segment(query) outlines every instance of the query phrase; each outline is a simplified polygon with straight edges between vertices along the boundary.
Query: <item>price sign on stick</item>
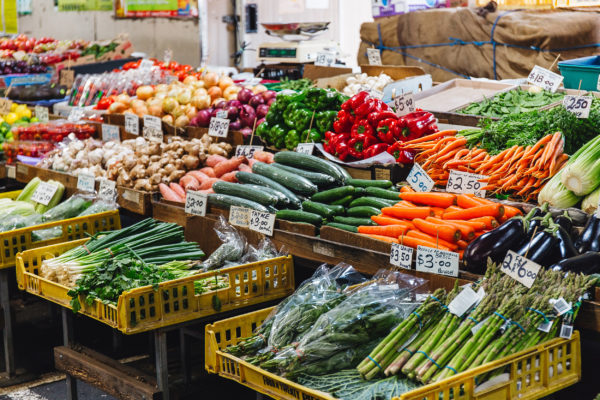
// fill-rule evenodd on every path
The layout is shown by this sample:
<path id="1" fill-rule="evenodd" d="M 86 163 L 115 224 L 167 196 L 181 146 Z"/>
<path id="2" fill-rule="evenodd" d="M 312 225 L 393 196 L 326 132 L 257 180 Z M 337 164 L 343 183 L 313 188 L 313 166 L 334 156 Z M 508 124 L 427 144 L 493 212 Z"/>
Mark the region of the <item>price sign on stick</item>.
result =
<path id="1" fill-rule="evenodd" d="M 554 92 L 558 89 L 563 80 L 563 76 L 555 73 L 549 70 L 536 65 L 529 74 L 528 78 L 528 82 L 534 85 L 542 88 L 549 91 Z"/>
<path id="2" fill-rule="evenodd" d="M 537 277 L 537 274 L 541 267 L 540 265 L 524 257 L 519 255 L 510 249 L 502 262 L 502 271 L 527 287 L 530 288 Z"/>
<path id="3" fill-rule="evenodd" d="M 126 132 L 136 135 L 139 135 L 139 117 L 136 115 L 128 113 L 124 114 L 125 121 L 124 128 Z"/>
<path id="4" fill-rule="evenodd" d="M 12 101 L 7 98 L 0 98 L 0 114 L 7 114 L 11 112 Z"/>
<path id="5" fill-rule="evenodd" d="M 89 174 L 84 174 L 80 173 L 78 176 L 77 187 L 77 189 L 82 191 L 85 192 L 94 192 L 95 188 L 95 178 L 93 175 Z"/>
<path id="6" fill-rule="evenodd" d="M 42 205 L 47 206 L 58 189 L 58 186 L 50 183 L 44 182 L 40 182 L 38 185 L 31 198 L 31 200 Z"/>
<path id="7" fill-rule="evenodd" d="M 230 120 L 226 118 L 213 117 L 210 121 L 209 126 L 209 130 L 208 135 L 216 137 L 227 137 L 229 126 Z"/>
<path id="8" fill-rule="evenodd" d="M 313 153 L 315 144 L 313 143 L 299 143 L 296 148 L 296 152 L 300 153 L 307 154 L 311 155 Z"/>
<path id="9" fill-rule="evenodd" d="M 407 181 L 409 184 L 415 191 L 422 192 L 430 191 L 434 187 L 434 182 L 418 163 L 414 163 L 413 167 L 407 177 Z"/>
<path id="10" fill-rule="evenodd" d="M 409 247 L 396 243 L 392 243 L 390 257 L 390 264 L 406 269 L 411 269 L 412 258 L 413 254 L 413 248 Z"/>
<path id="11" fill-rule="evenodd" d="M 381 54 L 380 50 L 375 48 L 368 48 L 367 51 L 367 55 L 368 61 L 370 65 L 382 65 Z"/>
<path id="12" fill-rule="evenodd" d="M 589 117 L 590 112 L 592 103 L 592 96 L 584 96 L 566 95 L 563 99 L 563 105 L 566 110 L 576 115 L 577 118 L 581 118 L 585 119 Z"/>
<path id="13" fill-rule="evenodd" d="M 412 93 L 408 93 L 395 97 L 393 101 L 394 103 L 395 114 L 399 117 L 403 116 L 407 114 L 415 111 L 415 102 Z"/>
<path id="14" fill-rule="evenodd" d="M 268 236 L 272 236 L 274 227 L 275 219 L 276 215 L 271 213 L 258 211 L 256 210 L 251 210 L 250 217 L 249 225 L 249 229 L 257 232 L 262 233 Z"/>
<path id="15" fill-rule="evenodd" d="M 247 227 L 249 226 L 251 210 L 247 208 L 236 206 L 231 206 L 229 212 L 229 223 L 234 226 Z"/>
<path id="16" fill-rule="evenodd" d="M 185 213 L 201 216 L 205 216 L 206 214 L 207 198 L 206 194 L 188 190 L 187 192 L 185 206 Z"/>
<path id="17" fill-rule="evenodd" d="M 143 129 L 143 137 L 150 141 L 162 142 L 163 140 L 163 134 L 162 129 L 157 129 L 151 126 L 144 126 Z"/>
<path id="18" fill-rule="evenodd" d="M 244 156 L 248 158 L 252 158 L 255 152 L 260 151 L 261 151 L 265 148 L 263 146 L 247 145 L 238 145 L 236 148 L 235 156 L 237 157 Z"/>
<path id="19" fill-rule="evenodd" d="M 455 277 L 458 277 L 458 269 L 459 257 L 458 253 L 422 246 L 417 246 L 416 267 L 416 271 L 426 272 Z"/>
<path id="20" fill-rule="evenodd" d="M 116 198 L 117 194 L 116 186 L 116 182 L 105 178 L 101 180 L 98 192 L 98 196 L 103 199 L 107 200 L 112 201 Z"/>
<path id="21" fill-rule="evenodd" d="M 487 185 L 479 181 L 488 177 L 487 176 L 469 173 L 467 172 L 455 170 L 450 170 L 449 176 L 446 187 L 446 191 L 451 193 L 468 194 L 474 194 L 479 197 L 485 197 L 486 191 L 481 189 Z"/>
<path id="22" fill-rule="evenodd" d="M 44 123 L 49 121 L 49 111 L 47 107 L 37 106 L 35 106 L 34 111 L 35 115 L 38 119 L 39 121 Z"/>
<path id="23" fill-rule="evenodd" d="M 104 142 L 113 141 L 120 142 L 120 131 L 119 127 L 115 125 L 103 124 L 101 125 L 102 135 L 102 139 Z"/>

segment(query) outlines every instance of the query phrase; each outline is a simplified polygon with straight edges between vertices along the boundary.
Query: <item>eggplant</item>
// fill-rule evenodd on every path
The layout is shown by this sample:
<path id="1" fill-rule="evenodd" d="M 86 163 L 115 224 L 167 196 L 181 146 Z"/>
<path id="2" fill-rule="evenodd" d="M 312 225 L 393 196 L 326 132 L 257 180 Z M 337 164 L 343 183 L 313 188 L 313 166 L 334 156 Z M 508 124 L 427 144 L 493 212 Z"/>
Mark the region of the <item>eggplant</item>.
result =
<path id="1" fill-rule="evenodd" d="M 560 259 L 565 259 L 573 257 L 579 254 L 572 241 L 571 237 L 566 229 L 561 226 L 557 224 L 555 225 L 556 231 L 556 236 L 559 243 L 559 247 Z"/>
<path id="2" fill-rule="evenodd" d="M 516 250 L 516 253 L 532 261 L 545 267 L 549 266 L 557 259 L 561 256 L 558 249 L 558 238 L 549 230 L 544 230 L 544 231 L 536 233 L 536 235 L 529 241 Z"/>
<path id="3" fill-rule="evenodd" d="M 600 221 L 594 214 L 589 219 L 580 235 L 577 239 L 574 244 L 580 254 L 584 253 L 590 249 L 591 242 L 596 238 L 600 232 L 598 232 L 598 228 Z"/>
<path id="4" fill-rule="evenodd" d="M 538 227 L 537 230 L 539 230 L 539 225 L 543 217 L 547 215 L 549 206 L 548 207 L 548 203 L 544 203 L 541 207 L 535 207 L 527 214 L 525 218 L 529 223 L 527 229 L 527 235 L 530 236 L 532 235 L 536 227 Z"/>
<path id="5" fill-rule="evenodd" d="M 547 213 L 542 217 L 535 217 L 530 220 L 528 227 L 527 234 L 530 239 L 534 234 L 535 234 L 549 227 L 552 220 L 551 213 Z"/>
<path id="6" fill-rule="evenodd" d="M 564 259 L 551 266 L 551 269 L 555 271 L 571 272 L 576 273 L 582 273 L 587 275 L 596 273 L 600 273 L 600 253 L 598 252 L 588 251 L 584 253 L 570 258 Z"/>
<path id="7" fill-rule="evenodd" d="M 565 210 L 563 214 L 558 216 L 559 217 L 554 218 L 554 223 L 558 225 L 564 229 L 564 230 L 570 234 L 572 232 L 573 224 L 571 217 L 569 216 L 567 211 Z"/>

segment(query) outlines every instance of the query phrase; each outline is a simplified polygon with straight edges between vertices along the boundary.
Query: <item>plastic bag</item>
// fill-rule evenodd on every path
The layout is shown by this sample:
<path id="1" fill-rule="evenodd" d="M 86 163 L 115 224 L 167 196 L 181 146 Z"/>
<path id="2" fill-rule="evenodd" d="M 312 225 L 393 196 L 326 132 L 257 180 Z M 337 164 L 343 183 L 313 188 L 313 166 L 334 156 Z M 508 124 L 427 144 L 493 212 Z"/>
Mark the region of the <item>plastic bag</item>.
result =
<path id="1" fill-rule="evenodd" d="M 37 225 L 42 223 L 42 216 L 36 213 L 28 216 L 16 215 L 3 219 L 0 223 L 0 232 L 6 232 L 14 229 L 18 229 L 31 226 Z"/>
<path id="2" fill-rule="evenodd" d="M 68 199 L 47 211 L 42 216 L 43 222 L 49 222 L 61 220 L 76 217 L 89 207 L 92 203 L 93 197 L 87 196 L 80 194 L 75 194 Z"/>
<path id="3" fill-rule="evenodd" d="M 78 216 L 80 217 L 94 214 L 118 209 L 118 204 L 114 201 L 109 200 L 101 198 L 98 198 L 91 206 L 82 212 Z"/>
<path id="4" fill-rule="evenodd" d="M 218 248 L 203 262 L 198 266 L 206 271 L 223 267 L 227 261 L 236 261 L 240 259 L 244 253 L 247 243 L 246 237 L 235 228 L 228 223 L 225 218 L 221 215 L 215 225 L 214 229 L 223 244 Z"/>
<path id="5" fill-rule="evenodd" d="M 282 246 L 281 250 L 277 250 L 276 246 L 267 238 L 263 238 L 256 247 L 249 245 L 245 254 L 237 261 L 226 261 L 224 266 L 227 267 L 246 264 L 288 255 L 287 249 Z"/>

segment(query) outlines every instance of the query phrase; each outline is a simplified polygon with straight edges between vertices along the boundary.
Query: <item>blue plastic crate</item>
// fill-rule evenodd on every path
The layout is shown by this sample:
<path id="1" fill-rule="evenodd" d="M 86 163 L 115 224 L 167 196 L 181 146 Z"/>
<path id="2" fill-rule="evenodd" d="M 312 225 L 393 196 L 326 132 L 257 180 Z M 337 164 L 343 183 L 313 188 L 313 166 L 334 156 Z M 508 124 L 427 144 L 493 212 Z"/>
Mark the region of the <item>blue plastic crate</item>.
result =
<path id="1" fill-rule="evenodd" d="M 600 91 L 600 56 L 592 56 L 564 61 L 558 63 L 558 67 L 561 73 L 564 77 L 564 87 L 571 89 L 578 89 L 581 80 L 581 90 L 594 91 Z"/>

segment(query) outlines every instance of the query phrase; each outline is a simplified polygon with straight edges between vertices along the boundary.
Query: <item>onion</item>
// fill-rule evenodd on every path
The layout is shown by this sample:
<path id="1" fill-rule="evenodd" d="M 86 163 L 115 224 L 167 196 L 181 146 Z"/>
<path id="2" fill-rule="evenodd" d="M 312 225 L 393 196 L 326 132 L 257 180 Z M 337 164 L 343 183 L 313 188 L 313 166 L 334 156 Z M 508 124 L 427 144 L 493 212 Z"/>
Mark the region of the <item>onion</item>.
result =
<path id="1" fill-rule="evenodd" d="M 132 99 L 130 105 L 131 108 L 133 109 L 138 108 L 142 106 L 146 107 L 146 103 L 142 100 L 138 99 Z"/>
<path id="2" fill-rule="evenodd" d="M 159 84 L 155 86 L 155 91 L 156 93 L 161 92 L 167 92 L 168 90 L 168 85 L 164 84 Z"/>
<path id="3" fill-rule="evenodd" d="M 256 118 L 256 114 L 254 108 L 246 104 L 241 107 L 239 115 L 240 115 L 240 120 L 243 126 L 248 126 L 252 127 Z"/>
<path id="4" fill-rule="evenodd" d="M 193 81 L 192 85 L 194 88 L 195 89 L 204 88 L 205 84 L 206 83 L 202 80 L 198 80 L 194 82 Z"/>
<path id="5" fill-rule="evenodd" d="M 189 125 L 190 120 L 189 119 L 186 115 L 181 115 L 175 120 L 174 125 L 181 128 L 186 126 Z"/>
<path id="6" fill-rule="evenodd" d="M 261 94 L 266 103 L 267 102 L 270 100 L 275 98 L 276 96 L 276 92 L 271 90 L 267 90 L 261 93 Z"/>
<path id="7" fill-rule="evenodd" d="M 238 100 L 228 100 L 227 103 L 228 106 L 238 107 L 238 108 L 242 106 L 242 103 Z"/>
<path id="8" fill-rule="evenodd" d="M 137 98 L 141 100 L 146 100 L 150 98 L 154 94 L 154 90 L 151 86 L 145 85 L 137 88 L 136 93 Z"/>
<path id="9" fill-rule="evenodd" d="M 221 89 L 217 86 L 213 86 L 208 89 L 208 94 L 213 100 L 217 98 L 221 98 L 222 97 L 222 93 Z"/>
<path id="10" fill-rule="evenodd" d="M 267 101 L 267 105 L 270 106 L 276 101 L 276 98 L 273 98 Z"/>
<path id="11" fill-rule="evenodd" d="M 204 127 L 208 127 L 210 122 L 211 114 L 211 112 L 207 110 L 200 110 L 195 117 L 196 122 L 197 126 Z"/>
<path id="12" fill-rule="evenodd" d="M 259 118 L 261 119 L 257 120 L 256 126 L 258 127 L 258 126 L 264 122 L 265 122 L 265 118 Z"/>
<path id="13" fill-rule="evenodd" d="M 153 104 L 148 107 L 148 111 L 150 115 L 156 116 L 158 117 L 162 115 L 162 105 L 158 104 Z"/>
<path id="14" fill-rule="evenodd" d="M 217 116 L 217 112 L 222 111 L 219 109 L 215 108 L 214 107 L 210 113 L 211 118 Z"/>
<path id="15" fill-rule="evenodd" d="M 256 114 L 258 118 L 262 118 L 265 117 L 269 109 L 269 106 L 265 104 L 261 104 L 256 107 Z"/>
<path id="16" fill-rule="evenodd" d="M 116 101 L 110 105 L 107 112 L 110 114 L 117 113 L 121 113 L 125 111 L 128 107 L 124 104 L 118 101 Z"/>
<path id="17" fill-rule="evenodd" d="M 253 131 L 251 127 L 246 127 L 241 129 L 241 133 L 242 133 L 244 137 L 247 137 L 252 135 L 252 131 Z"/>
<path id="18" fill-rule="evenodd" d="M 255 94 L 261 93 L 268 90 L 264 85 L 263 85 L 260 84 L 253 87 L 252 92 Z"/>
<path id="19" fill-rule="evenodd" d="M 195 75 L 188 75 L 183 81 L 184 84 L 191 85 L 198 80 Z"/>
<path id="20" fill-rule="evenodd" d="M 217 103 L 215 103 L 215 108 L 222 109 L 223 109 L 227 106 L 227 102 L 225 101 L 220 101 Z"/>
<path id="21" fill-rule="evenodd" d="M 244 88 L 240 90 L 237 95 L 237 100 L 238 100 L 243 103 L 248 103 L 253 94 L 252 91 L 246 88 Z"/>
<path id="22" fill-rule="evenodd" d="M 220 90 L 224 90 L 228 87 L 234 84 L 233 80 L 229 77 L 227 76 L 223 76 L 225 77 L 221 77 L 218 82 L 218 86 L 222 89 Z"/>
<path id="23" fill-rule="evenodd" d="M 204 74 L 203 78 L 206 87 L 211 87 L 217 85 L 218 81 L 218 76 L 216 73 L 212 72 L 206 72 L 208 73 Z"/>
<path id="24" fill-rule="evenodd" d="M 149 112 L 148 108 L 144 105 L 136 108 L 134 108 L 132 109 L 135 114 L 141 117 L 145 115 L 149 114 Z"/>
<path id="25" fill-rule="evenodd" d="M 190 120 L 196 115 L 198 111 L 197 111 L 196 107 L 189 105 L 185 108 L 185 114 Z"/>
<path id="26" fill-rule="evenodd" d="M 239 113 L 239 108 L 234 106 L 230 106 L 225 108 L 228 114 L 227 117 L 229 119 L 232 121 L 236 119 L 238 117 Z"/>
<path id="27" fill-rule="evenodd" d="M 173 116 L 169 115 L 166 115 L 162 117 L 162 121 L 164 122 L 172 125 L 174 121 Z"/>
<path id="28" fill-rule="evenodd" d="M 177 100 L 180 104 L 185 105 L 190 103 L 192 98 L 192 94 L 191 90 L 187 89 L 183 89 L 179 94 L 178 93 Z"/>
<path id="29" fill-rule="evenodd" d="M 115 98 L 116 102 L 119 102 L 123 104 L 128 108 L 131 102 L 131 97 L 128 95 L 124 93 L 119 95 Z"/>
<path id="30" fill-rule="evenodd" d="M 161 100 L 167 97 L 167 92 L 161 91 L 163 92 L 157 92 L 155 93 L 153 98 L 157 99 L 161 99 Z"/>
<path id="31" fill-rule="evenodd" d="M 257 108 L 257 107 L 265 102 L 263 98 L 260 94 L 258 94 L 251 97 L 248 103 L 251 106 L 255 108 Z"/>
<path id="32" fill-rule="evenodd" d="M 224 97 L 228 98 L 231 97 L 236 97 L 238 92 L 242 89 L 240 86 L 236 85 L 231 85 L 229 86 L 223 90 L 223 93 Z"/>
<path id="33" fill-rule="evenodd" d="M 212 100 L 211 105 L 213 105 L 213 106 L 220 102 L 225 101 L 225 99 L 221 97 L 219 97 Z"/>
<path id="34" fill-rule="evenodd" d="M 238 119 L 235 120 L 230 122 L 229 127 L 232 130 L 240 130 L 241 128 L 241 121 Z"/>
<path id="35" fill-rule="evenodd" d="M 194 96 L 204 95 L 208 95 L 208 93 L 206 89 L 204 88 L 198 88 L 194 90 L 193 95 Z"/>
<path id="36" fill-rule="evenodd" d="M 207 94 L 203 94 L 199 95 L 194 95 L 192 98 L 191 104 L 198 109 L 204 109 L 210 106 L 211 99 L 209 95 Z"/>
<path id="37" fill-rule="evenodd" d="M 168 97 L 163 100 L 162 106 L 162 110 L 166 113 L 171 113 L 178 105 L 178 103 L 176 99 L 172 97 Z"/>

